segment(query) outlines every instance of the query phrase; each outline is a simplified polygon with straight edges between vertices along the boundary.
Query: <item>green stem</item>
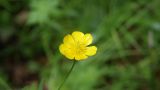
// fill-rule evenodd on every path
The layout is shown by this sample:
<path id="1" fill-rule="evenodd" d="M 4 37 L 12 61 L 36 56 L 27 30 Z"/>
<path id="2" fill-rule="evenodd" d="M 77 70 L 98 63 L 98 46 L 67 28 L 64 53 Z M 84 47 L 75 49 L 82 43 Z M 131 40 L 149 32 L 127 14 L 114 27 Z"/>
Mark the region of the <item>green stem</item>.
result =
<path id="1" fill-rule="evenodd" d="M 70 75 L 76 63 L 76 60 L 74 60 L 71 68 L 67 74 L 63 81 L 60 85 L 58 89 L 59 90 L 60 90 L 62 86 L 63 86 L 67 79 Z"/>

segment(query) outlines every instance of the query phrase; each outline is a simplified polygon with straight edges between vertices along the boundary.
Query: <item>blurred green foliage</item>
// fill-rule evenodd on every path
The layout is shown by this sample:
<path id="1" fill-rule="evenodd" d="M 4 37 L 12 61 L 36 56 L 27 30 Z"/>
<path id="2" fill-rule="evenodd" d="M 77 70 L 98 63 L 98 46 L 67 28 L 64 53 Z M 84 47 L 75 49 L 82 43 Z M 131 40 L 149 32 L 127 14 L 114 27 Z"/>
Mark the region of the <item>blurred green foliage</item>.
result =
<path id="1" fill-rule="evenodd" d="M 85 33 L 92 33 L 94 37 L 94 44 L 96 44 L 98 48 L 98 54 L 92 57 L 87 60 L 78 62 L 75 67 L 71 75 L 61 90 L 160 90 L 160 63 L 159 59 L 160 51 L 159 53 L 160 47 L 160 0 L 89 0 L 0 0 L 0 57 L 1 61 L 0 68 L 0 90 L 12 90 L 12 88 L 21 88 L 23 90 L 43 90 L 43 88 L 48 88 L 48 90 L 56 90 L 66 74 L 69 70 L 73 62 L 68 60 L 60 54 L 58 48 L 64 36 L 72 31 L 79 30 Z M 38 80 L 33 81 L 28 84 L 14 84 L 18 82 L 14 78 L 14 70 L 15 66 L 23 64 L 20 67 L 26 66 L 30 73 L 34 73 L 38 74 Z"/>

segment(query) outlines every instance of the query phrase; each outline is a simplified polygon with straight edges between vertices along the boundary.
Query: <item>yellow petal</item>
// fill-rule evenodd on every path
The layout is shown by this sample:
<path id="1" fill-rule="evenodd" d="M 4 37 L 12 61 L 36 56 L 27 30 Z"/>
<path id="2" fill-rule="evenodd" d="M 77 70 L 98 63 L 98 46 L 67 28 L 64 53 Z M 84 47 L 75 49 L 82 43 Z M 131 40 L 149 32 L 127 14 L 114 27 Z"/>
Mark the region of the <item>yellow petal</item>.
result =
<path id="1" fill-rule="evenodd" d="M 76 42 L 80 42 L 79 43 L 83 41 L 83 38 L 84 34 L 83 33 L 79 31 L 76 31 L 72 33 L 73 38 Z"/>
<path id="2" fill-rule="evenodd" d="M 61 44 L 59 47 L 60 52 L 64 55 L 65 53 L 65 48 L 64 44 Z"/>
<path id="3" fill-rule="evenodd" d="M 65 54 L 65 55 L 67 58 L 72 60 L 73 58 L 74 60 L 74 55 L 71 53 L 67 53 L 69 54 Z"/>
<path id="4" fill-rule="evenodd" d="M 92 35 L 90 34 L 85 34 L 84 37 L 84 44 L 87 45 L 91 44 L 93 39 Z"/>
<path id="5" fill-rule="evenodd" d="M 75 55 L 75 60 L 83 60 L 88 58 L 89 57 L 84 54 L 77 54 L 79 55 Z"/>
<path id="6" fill-rule="evenodd" d="M 75 54 L 74 53 L 74 48 L 69 48 L 68 46 L 70 45 L 65 44 L 61 44 L 59 48 L 60 52 L 69 59 L 74 59 Z"/>
<path id="7" fill-rule="evenodd" d="M 63 41 L 66 45 L 66 43 L 73 45 L 75 44 L 75 42 L 72 36 L 70 35 L 66 35 L 63 40 Z"/>
<path id="8" fill-rule="evenodd" d="M 91 47 L 87 47 L 86 55 L 90 56 L 95 55 L 97 51 L 97 47 L 93 46 L 89 46 Z"/>

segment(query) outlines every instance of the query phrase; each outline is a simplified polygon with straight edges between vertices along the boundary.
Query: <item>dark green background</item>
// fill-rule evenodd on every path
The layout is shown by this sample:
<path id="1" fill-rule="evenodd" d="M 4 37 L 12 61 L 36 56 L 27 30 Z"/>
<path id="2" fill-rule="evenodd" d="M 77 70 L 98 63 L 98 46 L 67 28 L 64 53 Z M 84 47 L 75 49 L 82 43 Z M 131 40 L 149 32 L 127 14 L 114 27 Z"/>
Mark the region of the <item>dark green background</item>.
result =
<path id="1" fill-rule="evenodd" d="M 60 53 L 58 48 L 65 35 L 77 30 L 86 33 L 91 33 L 94 38 L 93 44 L 98 47 L 98 51 L 96 55 L 91 57 L 84 61 L 79 61 L 76 65 L 72 73 L 62 88 L 62 90 L 160 90 L 160 40 L 160 0 L 0 0 L 0 90 L 15 90 L 19 89 L 26 90 L 48 90 L 56 90 L 62 81 L 65 75 L 69 70 L 73 62 L 68 60 L 63 56 Z"/>

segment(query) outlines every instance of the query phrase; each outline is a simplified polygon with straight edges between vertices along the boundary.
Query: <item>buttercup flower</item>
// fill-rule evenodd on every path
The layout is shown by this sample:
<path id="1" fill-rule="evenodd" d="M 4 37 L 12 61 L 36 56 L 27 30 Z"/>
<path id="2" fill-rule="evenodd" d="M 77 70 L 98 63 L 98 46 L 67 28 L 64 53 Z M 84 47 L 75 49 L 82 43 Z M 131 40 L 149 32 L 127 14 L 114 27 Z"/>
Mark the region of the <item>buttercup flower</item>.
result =
<path id="1" fill-rule="evenodd" d="M 87 46 L 91 44 L 93 39 L 91 34 L 83 34 L 83 33 L 79 31 L 76 31 L 71 34 L 71 35 L 69 34 L 64 37 L 63 42 L 59 47 L 60 52 L 66 57 L 69 59 L 74 60 L 72 59 L 79 60 L 83 60 L 87 58 L 89 57 L 87 56 L 90 56 L 95 55 L 97 50 L 96 46 Z"/>

